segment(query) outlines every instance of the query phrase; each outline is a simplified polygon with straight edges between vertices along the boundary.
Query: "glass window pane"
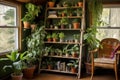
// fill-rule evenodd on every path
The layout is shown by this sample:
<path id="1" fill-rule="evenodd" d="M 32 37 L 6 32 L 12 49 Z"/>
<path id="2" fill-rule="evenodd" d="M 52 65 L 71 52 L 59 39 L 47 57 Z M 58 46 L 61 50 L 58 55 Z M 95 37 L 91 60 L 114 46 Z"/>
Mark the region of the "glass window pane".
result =
<path id="1" fill-rule="evenodd" d="M 101 40 L 105 38 L 115 38 L 120 40 L 120 29 L 98 29 L 98 34 L 95 36 L 100 40 Z"/>
<path id="2" fill-rule="evenodd" d="M 0 28 L 0 52 L 9 51 L 9 50 L 18 49 L 18 29 L 16 28 Z"/>
<path id="3" fill-rule="evenodd" d="M 0 26 L 16 26 L 16 8 L 14 7 L 9 6 L 0 4 Z"/>
<path id="4" fill-rule="evenodd" d="M 114 27 L 120 27 L 120 17 L 119 19 L 120 13 L 120 8 L 104 8 L 103 11 L 102 15 L 102 19 L 105 24 L 104 26 L 109 27 L 107 26 Z M 103 26 L 102 25 L 102 27 L 103 27 Z"/>

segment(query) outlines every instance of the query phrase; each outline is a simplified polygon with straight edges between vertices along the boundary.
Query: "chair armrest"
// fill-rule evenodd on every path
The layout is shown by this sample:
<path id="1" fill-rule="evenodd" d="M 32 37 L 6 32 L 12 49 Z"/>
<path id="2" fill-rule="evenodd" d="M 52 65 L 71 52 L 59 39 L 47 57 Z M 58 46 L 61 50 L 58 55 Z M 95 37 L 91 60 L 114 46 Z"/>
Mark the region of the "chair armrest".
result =
<path id="1" fill-rule="evenodd" d="M 99 49 L 95 49 L 88 52 L 91 53 L 92 53 L 92 54 L 97 52 L 98 50 Z"/>
<path id="2" fill-rule="evenodd" d="M 116 54 L 120 55 L 120 51 L 119 49 L 116 53 Z"/>

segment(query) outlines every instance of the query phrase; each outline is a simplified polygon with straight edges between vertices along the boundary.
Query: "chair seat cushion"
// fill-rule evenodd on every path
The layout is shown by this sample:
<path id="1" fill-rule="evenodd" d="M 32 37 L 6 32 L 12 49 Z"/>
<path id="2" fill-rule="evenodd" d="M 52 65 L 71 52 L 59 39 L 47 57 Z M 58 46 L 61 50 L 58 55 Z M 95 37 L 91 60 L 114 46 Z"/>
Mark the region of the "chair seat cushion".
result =
<path id="1" fill-rule="evenodd" d="M 115 61 L 114 57 L 113 59 L 109 58 L 95 58 L 94 61 L 96 63 L 104 63 L 113 64 Z"/>

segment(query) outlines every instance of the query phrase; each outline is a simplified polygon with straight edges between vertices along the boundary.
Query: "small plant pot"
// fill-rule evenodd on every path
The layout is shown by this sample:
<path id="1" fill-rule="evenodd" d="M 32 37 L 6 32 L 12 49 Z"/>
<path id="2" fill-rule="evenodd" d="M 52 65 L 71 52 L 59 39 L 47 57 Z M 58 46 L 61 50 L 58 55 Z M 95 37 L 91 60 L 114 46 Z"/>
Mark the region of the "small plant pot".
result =
<path id="1" fill-rule="evenodd" d="M 31 24 L 31 28 L 33 32 L 37 26 L 36 24 Z"/>
<path id="2" fill-rule="evenodd" d="M 54 68 L 53 67 L 52 65 L 48 65 L 48 69 L 50 70 Z"/>
<path id="3" fill-rule="evenodd" d="M 56 2 L 48 2 L 48 6 L 50 7 L 54 7 L 55 3 Z"/>
<path id="4" fill-rule="evenodd" d="M 80 23 L 76 22 L 74 22 L 73 25 L 73 29 L 78 29 L 80 25 Z"/>
<path id="5" fill-rule="evenodd" d="M 66 57 L 69 57 L 69 54 L 66 53 Z"/>
<path id="6" fill-rule="evenodd" d="M 63 42 L 65 40 L 61 39 L 60 38 L 60 42 Z"/>
<path id="7" fill-rule="evenodd" d="M 76 52 L 72 52 L 72 57 L 78 57 L 78 54 Z"/>
<path id="8" fill-rule="evenodd" d="M 80 7 L 83 7 L 83 2 L 78 2 L 78 6 Z"/>
<path id="9" fill-rule="evenodd" d="M 52 41 L 51 38 L 48 38 L 47 41 L 50 42 Z"/>
<path id="10" fill-rule="evenodd" d="M 28 79 L 32 79 L 33 77 L 33 76 L 36 66 L 31 66 L 33 67 L 29 67 L 23 70 L 23 73 L 24 77 Z"/>
<path id="11" fill-rule="evenodd" d="M 57 42 L 57 39 L 55 38 L 53 38 L 53 42 Z"/>
<path id="12" fill-rule="evenodd" d="M 71 72 L 73 73 L 77 73 L 77 69 L 73 67 L 71 67 Z"/>
<path id="13" fill-rule="evenodd" d="M 23 74 L 21 72 L 21 75 L 16 75 L 13 73 L 11 74 L 12 80 L 22 80 Z"/>
<path id="14" fill-rule="evenodd" d="M 30 23 L 26 21 L 24 21 L 23 24 L 25 29 L 30 29 Z"/>

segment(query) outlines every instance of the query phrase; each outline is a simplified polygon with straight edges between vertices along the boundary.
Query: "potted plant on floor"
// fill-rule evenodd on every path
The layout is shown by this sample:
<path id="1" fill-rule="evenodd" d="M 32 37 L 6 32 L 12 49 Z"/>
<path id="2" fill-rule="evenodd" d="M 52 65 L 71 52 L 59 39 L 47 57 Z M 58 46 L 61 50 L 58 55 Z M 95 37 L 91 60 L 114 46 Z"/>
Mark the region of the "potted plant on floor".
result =
<path id="1" fill-rule="evenodd" d="M 5 70 L 7 69 L 5 68 L 12 68 L 13 72 L 11 75 L 12 79 L 13 80 L 22 80 L 23 74 L 22 73 L 23 67 L 24 69 L 23 62 L 22 62 L 25 58 L 25 53 L 18 53 L 18 51 L 16 50 L 14 51 L 13 51 L 9 54 L 7 54 L 5 58 L 1 58 L 0 60 L 5 61 L 5 60 L 9 60 L 13 63 L 10 65 L 6 65 L 2 68 Z"/>
<path id="2" fill-rule="evenodd" d="M 28 68 L 24 69 L 24 75 L 28 75 L 27 74 L 29 75 L 25 77 L 27 78 L 32 78 L 33 76 L 33 75 L 35 68 L 35 64 L 37 61 L 39 65 L 38 66 L 40 69 L 42 56 L 43 55 L 43 51 L 44 47 L 43 49 L 45 35 L 46 33 L 44 29 L 45 29 L 45 26 L 38 25 L 40 26 L 36 28 L 34 32 L 32 32 L 32 34 L 28 37 L 26 38 L 27 44 L 27 49 L 26 54 L 27 52 L 27 57 L 25 61 L 26 65 L 26 67 Z M 26 73 L 26 71 L 31 71 L 28 69 L 32 69 L 32 70 L 31 74 L 30 72 Z"/>

